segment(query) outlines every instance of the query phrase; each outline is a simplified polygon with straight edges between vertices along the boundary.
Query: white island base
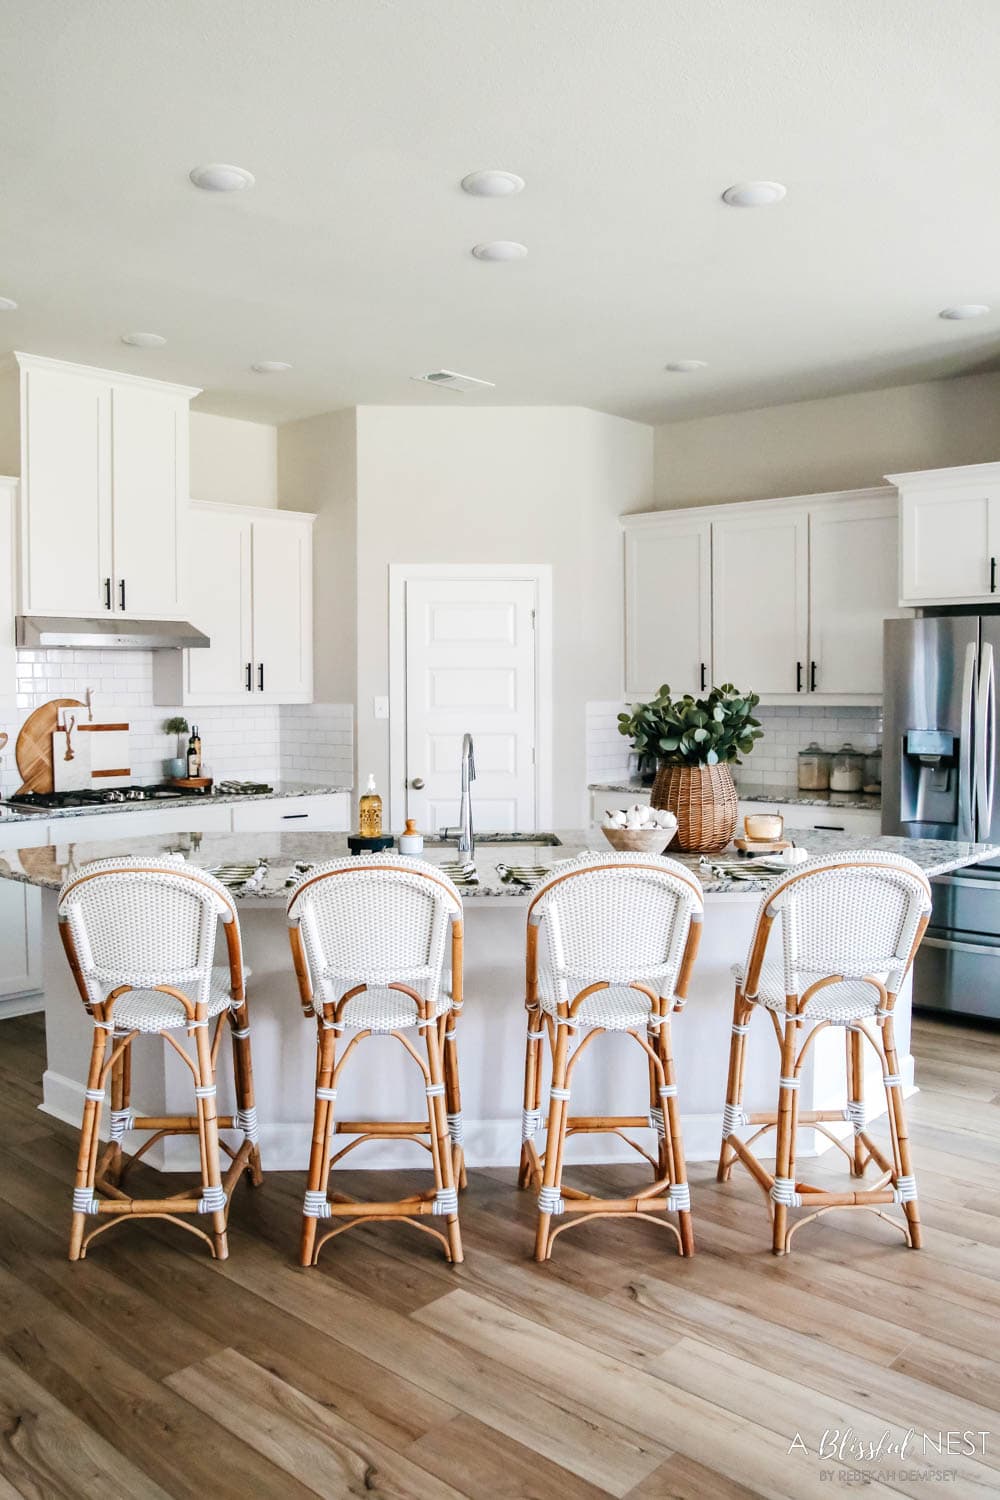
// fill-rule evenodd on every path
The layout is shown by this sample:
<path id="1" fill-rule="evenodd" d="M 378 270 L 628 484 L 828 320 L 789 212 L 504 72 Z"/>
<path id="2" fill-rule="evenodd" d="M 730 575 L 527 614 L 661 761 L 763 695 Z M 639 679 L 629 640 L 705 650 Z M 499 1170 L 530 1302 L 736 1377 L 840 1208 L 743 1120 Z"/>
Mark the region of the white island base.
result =
<path id="1" fill-rule="evenodd" d="M 458 1034 L 467 1162 L 471 1166 L 517 1165 L 520 1151 L 525 1021 L 523 979 L 527 896 L 475 896 L 465 900 L 465 1003 Z M 272 898 L 239 902 L 249 981 L 255 1090 L 264 1170 L 305 1170 L 311 1139 L 315 1057 L 315 1022 L 302 1016 L 290 955 L 283 900 Z M 685 1148 L 688 1161 L 711 1161 L 719 1155 L 734 993 L 730 966 L 745 959 L 760 894 L 730 890 L 706 895 L 704 934 L 686 1009 L 672 1023 Z M 44 968 L 47 1050 L 43 1109 L 74 1125 L 80 1122 L 92 1029 L 70 975 L 57 932 L 54 890 L 43 890 Z M 425 1100 L 416 1068 L 395 1039 L 381 1036 L 364 1041 L 345 1068 L 336 1103 L 342 1118 L 422 1118 Z M 648 1104 L 646 1055 L 627 1036 L 610 1035 L 596 1041 L 574 1076 L 573 1114 L 643 1114 Z M 169 1047 L 155 1037 L 137 1039 L 133 1049 L 133 1106 L 144 1115 L 184 1114 L 191 1110 L 190 1075 Z M 846 1100 L 844 1031 L 833 1026 L 819 1036 L 804 1068 L 800 1096 L 802 1110 L 841 1108 Z M 775 1109 L 779 1052 L 768 1016 L 757 1012 L 751 1019 L 744 1105 L 749 1112 Z M 388 1141 L 366 1145 L 347 1155 L 344 1167 L 419 1166 L 426 1154 L 412 1143 Z M 639 1160 L 614 1136 L 582 1135 L 568 1142 L 567 1163 Z M 197 1169 L 197 1143 L 193 1137 L 172 1137 L 151 1150 L 147 1160 L 164 1170 Z M 913 1062 L 910 1052 L 910 996 L 908 984 L 897 1004 L 896 1036 L 904 1084 L 913 1088 Z M 880 1069 L 872 1049 L 866 1047 L 866 1097 L 870 1118 L 886 1111 Z M 219 1113 L 235 1112 L 227 1047 L 219 1069 Z M 829 1148 L 830 1142 L 806 1127 L 799 1136 L 802 1156 Z"/>

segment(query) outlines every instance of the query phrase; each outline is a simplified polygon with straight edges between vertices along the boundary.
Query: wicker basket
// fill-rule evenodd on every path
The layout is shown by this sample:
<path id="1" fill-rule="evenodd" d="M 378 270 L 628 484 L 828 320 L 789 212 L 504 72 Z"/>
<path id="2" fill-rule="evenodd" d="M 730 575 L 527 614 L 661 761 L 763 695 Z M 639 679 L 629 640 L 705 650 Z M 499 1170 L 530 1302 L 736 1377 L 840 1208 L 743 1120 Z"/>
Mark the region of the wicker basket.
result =
<path id="1" fill-rule="evenodd" d="M 659 770 L 651 792 L 651 806 L 671 810 L 678 819 L 676 845 L 679 850 L 690 852 L 719 852 L 729 844 L 735 831 L 738 810 L 736 790 L 728 764 L 713 766 L 664 766 Z"/>
<path id="2" fill-rule="evenodd" d="M 611 846 L 618 852 L 663 853 L 674 838 L 677 831 L 676 827 L 632 830 L 619 828 L 611 828 L 602 825 L 602 831 Z"/>

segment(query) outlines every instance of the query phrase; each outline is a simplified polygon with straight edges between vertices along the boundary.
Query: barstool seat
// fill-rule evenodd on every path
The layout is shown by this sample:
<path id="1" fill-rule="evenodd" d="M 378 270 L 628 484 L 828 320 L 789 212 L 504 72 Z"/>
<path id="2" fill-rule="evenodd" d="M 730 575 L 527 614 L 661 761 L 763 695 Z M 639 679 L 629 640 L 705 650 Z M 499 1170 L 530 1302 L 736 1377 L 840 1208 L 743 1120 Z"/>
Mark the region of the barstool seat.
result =
<path id="1" fill-rule="evenodd" d="M 365 1029 L 377 1034 L 418 1027 L 422 1018 L 417 1002 L 405 992 L 388 986 L 367 986 L 362 993 L 345 1002 L 335 1026 Z M 452 1009 L 453 1001 L 450 992 L 442 992 L 430 1003 L 430 1011 L 437 1017 L 445 1015 Z M 346 984 L 343 989 L 345 993 L 356 985 Z"/>
<path id="2" fill-rule="evenodd" d="M 121 995 L 113 1005 L 112 1018 L 116 1030 L 149 1033 L 186 1028 L 190 1023 L 183 1004 L 169 993 L 152 987 L 132 989 Z M 209 1019 L 219 1016 L 231 1007 L 234 999 L 232 981 L 228 967 L 215 966 L 212 971 L 206 1014 Z M 115 987 L 105 982 L 105 1001 L 109 999 Z M 249 978 L 250 970 L 245 968 L 244 977 Z"/>
<path id="3" fill-rule="evenodd" d="M 877 1016 L 881 1003 L 880 991 L 862 979 L 840 979 L 832 984 L 826 984 L 809 999 L 799 1013 L 807 1019 L 824 1019 L 833 1022 L 844 1022 Z M 763 963 L 754 1000 L 773 1012 L 785 1013 L 787 1007 L 786 984 L 783 964 L 771 961 Z M 804 994 L 813 985 L 828 977 L 819 971 L 798 970 L 799 993 Z M 742 988 L 746 973 L 746 964 L 737 964 L 731 969 L 737 984 Z M 889 972 L 886 967 L 871 976 L 884 986 Z"/>
<path id="4" fill-rule="evenodd" d="M 623 1031 L 642 1026 L 648 1026 L 653 1016 L 653 1010 L 647 994 L 629 985 L 613 984 L 584 998 L 576 1010 L 574 1016 L 575 1023 L 610 1031 Z M 551 974 L 541 971 L 538 985 L 540 1009 L 546 1014 L 555 1017 L 559 1012 L 559 1004 Z M 587 980 L 581 979 L 579 988 L 585 987 Z"/>

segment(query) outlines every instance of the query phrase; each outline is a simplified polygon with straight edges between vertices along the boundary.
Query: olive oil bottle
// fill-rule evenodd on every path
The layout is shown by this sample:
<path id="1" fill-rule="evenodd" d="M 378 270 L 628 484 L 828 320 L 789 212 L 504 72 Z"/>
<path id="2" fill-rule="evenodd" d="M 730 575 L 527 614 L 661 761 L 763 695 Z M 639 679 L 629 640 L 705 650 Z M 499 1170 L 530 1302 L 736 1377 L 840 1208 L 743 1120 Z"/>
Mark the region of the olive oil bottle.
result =
<path id="1" fill-rule="evenodd" d="M 360 799 L 359 810 L 359 833 L 363 838 L 379 838 L 382 834 L 382 801 L 376 789 L 374 774 L 369 775 L 366 791 Z"/>

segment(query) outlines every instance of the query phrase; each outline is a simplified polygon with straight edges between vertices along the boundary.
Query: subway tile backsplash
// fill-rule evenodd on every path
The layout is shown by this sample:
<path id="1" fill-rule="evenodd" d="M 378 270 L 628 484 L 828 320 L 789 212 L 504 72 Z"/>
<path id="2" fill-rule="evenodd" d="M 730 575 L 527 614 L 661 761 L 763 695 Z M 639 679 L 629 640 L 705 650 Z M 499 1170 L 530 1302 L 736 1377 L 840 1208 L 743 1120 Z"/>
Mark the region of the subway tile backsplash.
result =
<path id="1" fill-rule="evenodd" d="M 859 750 L 875 749 L 882 741 L 882 710 L 868 707 L 791 706 L 758 708 L 757 714 L 765 734 L 755 751 L 733 770 L 738 784 L 787 788 L 797 785 L 797 753 L 813 741 L 832 751 L 848 740 Z M 617 716 L 627 705 L 617 702 L 590 702 L 585 707 L 587 782 L 613 780 L 627 771 L 629 741 L 618 733 Z"/>
<path id="2" fill-rule="evenodd" d="M 176 753 L 176 737 L 162 731 L 165 720 L 179 713 L 199 726 L 206 768 L 216 779 L 235 778 L 328 782 L 350 785 L 353 781 L 353 706 L 320 704 L 296 706 L 253 705 L 176 709 L 153 704 L 152 653 L 121 651 L 20 650 L 17 654 L 16 712 L 1 718 L 10 740 L 0 759 L 0 789 L 5 796 L 18 789 L 21 779 L 15 764 L 14 745 L 21 725 L 33 709 L 56 697 L 83 698 L 87 686 L 94 690 L 95 716 L 104 720 L 120 715 L 130 721 L 131 774 L 136 782 L 153 782 L 163 778 L 163 761 Z"/>

